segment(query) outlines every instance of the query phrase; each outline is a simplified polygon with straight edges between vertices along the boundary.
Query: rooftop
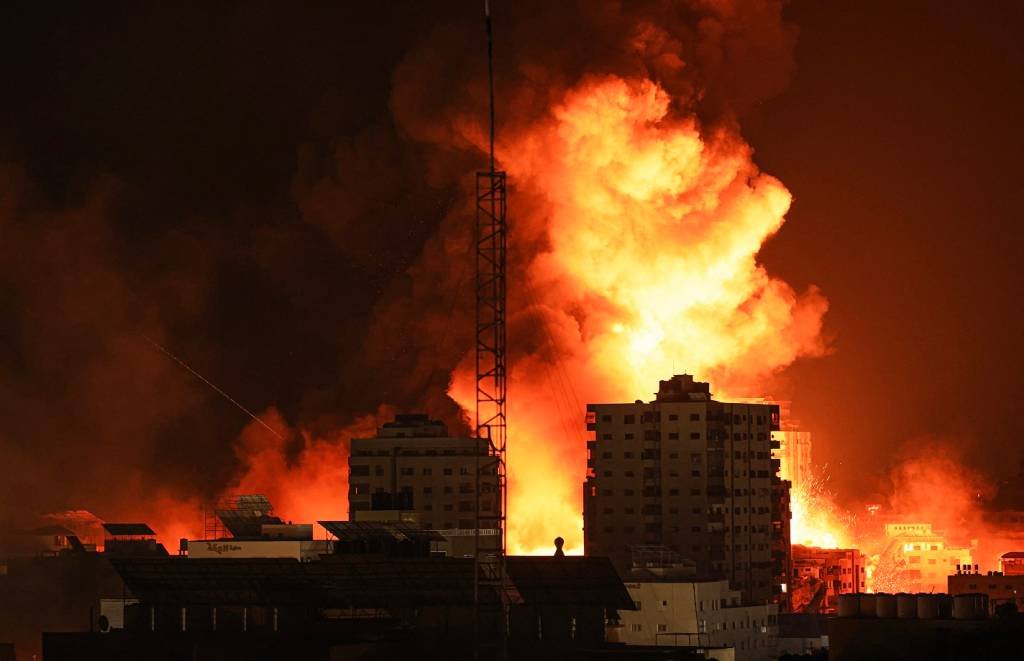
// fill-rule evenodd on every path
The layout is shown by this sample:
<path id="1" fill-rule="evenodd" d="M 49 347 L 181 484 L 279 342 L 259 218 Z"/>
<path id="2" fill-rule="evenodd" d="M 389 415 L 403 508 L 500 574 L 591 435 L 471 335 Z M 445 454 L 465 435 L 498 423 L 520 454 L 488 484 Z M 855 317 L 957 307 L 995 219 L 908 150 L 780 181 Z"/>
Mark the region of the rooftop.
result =
<path id="1" fill-rule="evenodd" d="M 145 523 L 103 523 L 102 526 L 109 534 L 116 537 L 125 536 L 155 536 L 156 533 Z"/>

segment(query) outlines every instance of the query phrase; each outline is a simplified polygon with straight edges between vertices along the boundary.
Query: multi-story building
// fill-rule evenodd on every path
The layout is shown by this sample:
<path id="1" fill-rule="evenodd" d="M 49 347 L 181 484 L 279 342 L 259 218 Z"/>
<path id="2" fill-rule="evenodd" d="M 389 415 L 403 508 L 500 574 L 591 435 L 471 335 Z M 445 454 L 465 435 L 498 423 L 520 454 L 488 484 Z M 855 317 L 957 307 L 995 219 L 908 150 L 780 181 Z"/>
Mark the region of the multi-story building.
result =
<path id="1" fill-rule="evenodd" d="M 836 613 L 839 594 L 866 592 L 866 561 L 864 555 L 856 549 L 819 548 L 800 545 L 792 545 L 793 579 L 791 594 L 793 611 L 815 613 Z"/>
<path id="2" fill-rule="evenodd" d="M 1000 572 L 1006 575 L 1019 576 L 1024 575 L 1024 552 L 1018 551 L 1011 551 L 1001 555 L 1000 560 Z"/>
<path id="3" fill-rule="evenodd" d="M 703 649 L 732 648 L 734 654 L 708 658 L 732 658 L 751 661 L 777 658 L 778 606 L 774 604 L 744 605 L 740 593 L 731 589 L 725 580 L 690 581 L 645 577 L 638 580 L 626 580 L 625 585 L 636 606 L 636 611 L 621 611 L 618 629 L 611 637 L 626 644 L 641 645 L 677 646 Z"/>
<path id="4" fill-rule="evenodd" d="M 894 586 L 905 592 L 943 592 L 947 585 L 947 577 L 955 573 L 958 566 L 970 566 L 973 561 L 971 548 L 949 546 L 944 535 L 934 532 L 930 523 L 891 523 L 885 525 L 885 534 L 889 541 L 882 555 L 886 565 L 892 568 Z"/>
<path id="5" fill-rule="evenodd" d="M 772 485 L 779 485 L 777 460 L 771 459 L 772 432 L 779 429 L 779 406 L 774 404 L 733 403 L 713 401 L 708 383 L 695 382 L 691 375 L 678 375 L 662 383 L 654 401 L 625 404 L 589 404 L 587 427 L 594 435 L 588 443 L 588 475 L 584 488 L 584 526 L 585 554 L 609 556 L 622 575 L 627 576 L 632 564 L 632 546 L 662 545 L 695 563 L 698 576 L 727 579 L 733 588 L 741 591 L 745 603 L 767 602 L 777 598 L 782 586 L 774 586 L 780 572 L 774 565 L 772 553 L 773 535 L 784 533 L 772 520 L 784 515 Z"/>
<path id="6" fill-rule="evenodd" d="M 379 429 L 376 438 L 352 439 L 349 460 L 349 497 L 350 519 L 360 521 L 360 513 L 372 510 L 398 510 L 413 514 L 413 519 L 429 529 L 447 531 L 454 535 L 479 528 L 489 532 L 500 529 L 500 504 L 496 456 L 492 455 L 487 439 L 450 437 L 446 425 L 423 414 L 400 415 Z M 478 490 L 480 510 L 478 519 L 477 504 Z"/>
<path id="7" fill-rule="evenodd" d="M 973 570 L 970 566 L 961 565 L 956 572 L 947 577 L 948 591 L 951 595 L 968 594 L 985 594 L 988 599 L 989 612 L 994 614 L 999 607 L 1011 604 L 1019 611 L 1024 611 L 1024 573 L 991 571 L 983 574 Z M 1023 555 L 1019 552 L 1015 552 L 1019 557 Z M 1006 557 L 1009 553 L 1003 556 L 1004 562 Z"/>

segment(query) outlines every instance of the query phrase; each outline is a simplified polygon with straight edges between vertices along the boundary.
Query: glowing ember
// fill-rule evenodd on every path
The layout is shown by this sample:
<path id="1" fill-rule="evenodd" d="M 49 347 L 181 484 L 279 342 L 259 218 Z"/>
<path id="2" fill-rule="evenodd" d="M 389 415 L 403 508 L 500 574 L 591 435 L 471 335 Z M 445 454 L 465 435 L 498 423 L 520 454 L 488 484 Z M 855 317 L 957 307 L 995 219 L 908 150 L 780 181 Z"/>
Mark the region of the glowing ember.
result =
<path id="1" fill-rule="evenodd" d="M 824 480 L 812 475 L 793 485 L 791 492 L 791 537 L 792 543 L 822 548 L 851 548 L 855 546 L 851 537 L 849 527 L 835 505 L 830 493 L 826 491 Z"/>

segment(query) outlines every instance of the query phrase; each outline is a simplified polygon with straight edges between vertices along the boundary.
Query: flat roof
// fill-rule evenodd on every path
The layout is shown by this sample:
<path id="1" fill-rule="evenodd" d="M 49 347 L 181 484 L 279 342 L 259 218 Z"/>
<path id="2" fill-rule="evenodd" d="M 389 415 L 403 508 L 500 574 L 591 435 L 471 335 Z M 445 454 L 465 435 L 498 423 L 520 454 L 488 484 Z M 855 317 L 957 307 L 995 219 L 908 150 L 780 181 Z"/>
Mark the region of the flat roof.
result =
<path id="1" fill-rule="evenodd" d="M 153 536 L 156 534 L 146 523 L 103 523 L 102 526 L 107 532 L 114 536 Z"/>

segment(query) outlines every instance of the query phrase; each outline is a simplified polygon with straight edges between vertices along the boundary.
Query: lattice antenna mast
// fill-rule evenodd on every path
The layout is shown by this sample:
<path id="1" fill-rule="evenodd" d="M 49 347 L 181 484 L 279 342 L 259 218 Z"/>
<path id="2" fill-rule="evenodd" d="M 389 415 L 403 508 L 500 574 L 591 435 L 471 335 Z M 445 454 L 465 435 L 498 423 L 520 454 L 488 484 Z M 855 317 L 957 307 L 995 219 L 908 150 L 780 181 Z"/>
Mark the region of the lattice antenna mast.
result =
<path id="1" fill-rule="evenodd" d="M 506 173 L 495 169 L 495 113 L 493 59 L 493 35 L 489 1 L 485 0 L 485 19 L 487 38 L 489 125 L 489 170 L 476 173 L 476 205 L 474 238 L 476 249 L 476 324 L 475 343 L 476 365 L 476 436 L 481 442 L 477 453 L 476 488 L 475 577 L 474 590 L 476 618 L 475 627 L 479 644 L 484 633 L 481 601 L 497 593 L 501 603 L 500 613 L 487 624 L 498 625 L 503 651 L 506 649 L 509 596 L 505 559 L 507 538 L 506 529 L 507 494 L 506 485 L 506 446 L 507 424 L 506 410 L 507 376 L 506 312 L 507 198 Z M 484 585 L 490 594 L 480 593 Z"/>

